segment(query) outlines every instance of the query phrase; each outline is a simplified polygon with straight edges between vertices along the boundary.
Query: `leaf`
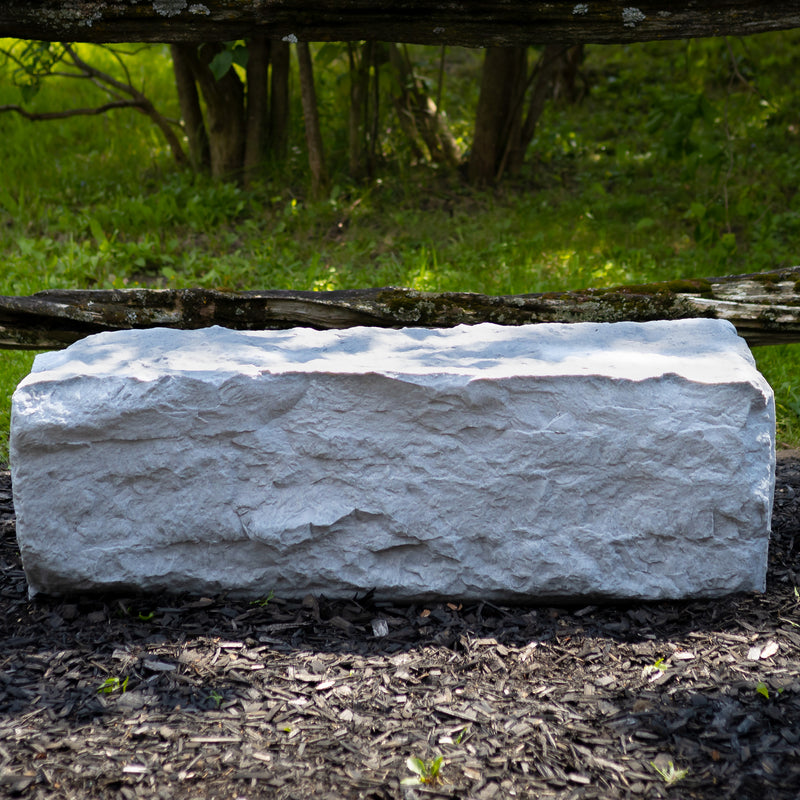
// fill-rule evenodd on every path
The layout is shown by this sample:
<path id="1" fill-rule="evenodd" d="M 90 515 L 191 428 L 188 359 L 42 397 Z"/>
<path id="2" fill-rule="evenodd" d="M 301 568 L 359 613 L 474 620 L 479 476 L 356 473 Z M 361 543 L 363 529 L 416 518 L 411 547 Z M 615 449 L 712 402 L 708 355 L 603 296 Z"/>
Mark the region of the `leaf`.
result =
<path id="1" fill-rule="evenodd" d="M 431 779 L 434 780 L 438 777 L 444 758 L 440 755 L 432 762 L 428 766 L 428 771 Z"/>
<path id="2" fill-rule="evenodd" d="M 689 211 L 685 214 L 685 218 L 701 220 L 706 216 L 706 206 L 702 203 L 698 201 L 693 201 L 690 205 Z"/>
<path id="3" fill-rule="evenodd" d="M 756 691 L 767 699 L 769 699 L 769 690 L 766 684 L 760 681 L 756 686 Z"/>
<path id="4" fill-rule="evenodd" d="M 209 64 L 209 68 L 214 76 L 216 80 L 220 80 L 229 70 L 233 63 L 233 50 L 225 49 L 215 55 Z"/>
<path id="5" fill-rule="evenodd" d="M 689 770 L 676 768 L 672 761 L 668 762 L 666 767 L 657 764 L 651 761 L 650 763 L 653 768 L 662 778 L 668 786 L 670 786 L 685 778 L 688 774 Z"/>
<path id="6" fill-rule="evenodd" d="M 107 237 L 97 219 L 93 217 L 89 219 L 89 227 L 92 235 L 98 246 L 102 247 L 108 243 Z"/>
<path id="7" fill-rule="evenodd" d="M 720 243 L 724 250 L 728 251 L 732 253 L 736 250 L 736 235 L 733 233 L 725 233 L 721 238 Z"/>
<path id="8" fill-rule="evenodd" d="M 17 88 L 19 88 L 23 103 L 28 103 L 37 95 L 41 87 L 41 83 L 38 81 L 21 85 Z"/>
<path id="9" fill-rule="evenodd" d="M 421 777 L 426 773 L 426 765 L 419 757 L 412 756 L 407 759 L 406 764 L 409 770 L 410 770 Z"/>
<path id="10" fill-rule="evenodd" d="M 316 53 L 314 57 L 315 65 L 321 68 L 328 67 L 335 60 L 344 54 L 345 50 L 345 44 L 337 42 L 329 42 L 322 45 Z"/>
<path id="11" fill-rule="evenodd" d="M 108 677 L 98 689 L 98 693 L 110 694 L 120 690 L 124 694 L 127 688 L 129 678 L 126 675 L 124 681 L 120 681 L 118 677 Z"/>
<path id="12" fill-rule="evenodd" d="M 231 52 L 232 54 L 232 59 L 233 63 L 243 68 L 246 68 L 249 58 L 249 51 L 247 47 L 242 45 L 236 45 Z"/>
<path id="13" fill-rule="evenodd" d="M 455 744 L 460 744 L 464 737 L 470 729 L 471 725 L 467 723 L 462 729 L 455 740 Z"/>

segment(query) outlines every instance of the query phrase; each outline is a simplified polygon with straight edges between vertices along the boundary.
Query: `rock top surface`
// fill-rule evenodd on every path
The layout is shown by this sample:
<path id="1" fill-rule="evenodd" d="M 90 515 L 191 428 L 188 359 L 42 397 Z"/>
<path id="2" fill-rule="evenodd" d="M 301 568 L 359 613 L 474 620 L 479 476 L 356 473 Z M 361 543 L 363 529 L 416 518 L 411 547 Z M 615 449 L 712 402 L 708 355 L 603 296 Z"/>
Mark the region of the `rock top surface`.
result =
<path id="1" fill-rule="evenodd" d="M 220 328 L 189 331 L 160 329 L 103 333 L 40 357 L 13 397 L 11 455 L 18 537 L 31 592 L 64 593 L 103 588 L 264 594 L 346 596 L 373 589 L 401 600 L 435 596 L 490 599 L 710 597 L 742 590 L 763 590 L 774 480 L 774 400 L 746 345 L 727 321 L 697 321 L 504 327 L 488 324 L 440 329 L 236 332 Z"/>
<path id="2" fill-rule="evenodd" d="M 199 376 L 205 381 L 235 373 L 255 377 L 269 373 L 376 374 L 427 384 L 425 376 L 453 375 L 469 379 L 497 380 L 502 378 L 589 375 L 638 381 L 673 374 L 704 384 L 754 379 L 754 358 L 731 324 L 722 320 L 695 319 L 676 322 L 545 324 L 509 327 L 487 323 L 446 329 L 407 328 L 400 330 L 362 327 L 321 331 L 305 328 L 276 331 L 236 331 L 218 327 L 189 331 L 163 329 L 111 332 L 88 337 L 63 350 L 40 354 L 25 384 L 91 376 L 153 381 L 167 375 Z"/>

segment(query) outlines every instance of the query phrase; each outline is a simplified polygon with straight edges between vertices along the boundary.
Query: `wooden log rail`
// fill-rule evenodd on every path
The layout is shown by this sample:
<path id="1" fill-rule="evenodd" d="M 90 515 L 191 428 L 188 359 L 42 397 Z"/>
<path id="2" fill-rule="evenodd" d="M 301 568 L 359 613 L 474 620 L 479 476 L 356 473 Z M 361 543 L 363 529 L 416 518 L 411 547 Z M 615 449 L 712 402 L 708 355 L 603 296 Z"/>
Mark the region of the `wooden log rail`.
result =
<path id="1" fill-rule="evenodd" d="M 395 287 L 324 292 L 300 291 L 268 291 L 224 292 L 202 289 L 51 290 L 20 297 L 0 296 L 0 349 L 60 349 L 92 333 L 110 330 L 158 327 L 193 329 L 216 325 L 242 330 L 264 330 L 306 326 L 320 329 L 352 327 L 358 325 L 385 327 L 447 327 L 484 322 L 513 325 L 548 322 L 610 322 L 703 317 L 728 319 L 751 346 L 800 342 L 800 266 L 768 272 L 573 291 L 505 296 L 491 296 L 469 293 L 430 293 Z"/>
<path id="2" fill-rule="evenodd" d="M 197 4 L 188 0 L 0 0 L 0 36 L 57 41 L 121 42 L 161 42 L 230 40 L 258 36 L 289 41 L 349 41 L 365 39 L 440 45 L 495 46 L 560 43 L 623 43 L 649 40 L 747 34 L 800 27 L 800 2 L 781 0 L 766 3 L 753 0 L 682 0 L 632 0 L 626 3 L 609 0 L 534 2 L 527 0 L 295 0 L 208 0 Z"/>

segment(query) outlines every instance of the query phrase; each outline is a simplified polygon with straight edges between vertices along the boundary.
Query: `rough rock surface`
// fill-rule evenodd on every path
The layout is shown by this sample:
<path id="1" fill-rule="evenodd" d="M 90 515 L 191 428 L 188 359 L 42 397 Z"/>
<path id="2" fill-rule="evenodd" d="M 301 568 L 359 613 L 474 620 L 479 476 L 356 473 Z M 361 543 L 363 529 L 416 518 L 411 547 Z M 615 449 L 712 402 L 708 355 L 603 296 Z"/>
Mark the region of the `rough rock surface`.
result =
<path id="1" fill-rule="evenodd" d="M 771 391 L 731 324 L 712 320 L 502 327 L 489 324 L 452 329 L 238 332 L 223 329 L 126 331 L 89 337 L 64 351 L 41 355 L 13 397 L 11 455 L 17 533 L 31 592 L 62 593 L 104 588 L 264 594 L 345 596 L 374 587 L 380 595 L 401 599 L 435 595 L 482 599 L 707 597 L 764 588 L 774 477 L 774 405 Z"/>

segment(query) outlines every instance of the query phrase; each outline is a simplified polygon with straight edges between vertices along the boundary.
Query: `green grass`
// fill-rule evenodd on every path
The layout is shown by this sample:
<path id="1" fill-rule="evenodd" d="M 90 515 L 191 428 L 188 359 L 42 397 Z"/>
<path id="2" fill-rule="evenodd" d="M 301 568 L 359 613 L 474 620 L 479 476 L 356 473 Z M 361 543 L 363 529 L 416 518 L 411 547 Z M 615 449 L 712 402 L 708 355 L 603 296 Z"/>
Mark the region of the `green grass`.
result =
<path id="1" fill-rule="evenodd" d="M 549 106 L 536 135 L 524 173 L 493 190 L 475 191 L 460 178 L 426 164 L 413 164 L 388 115 L 382 141 L 387 158 L 373 181 L 356 185 L 345 176 L 346 140 L 340 128 L 346 115 L 339 105 L 346 89 L 334 61 L 320 77 L 323 120 L 334 187 L 329 201 L 307 201 L 301 121 L 295 114 L 289 159 L 271 170 L 249 191 L 176 170 L 162 139 L 146 119 L 131 110 L 55 123 L 31 123 L 11 114 L 0 115 L 0 258 L 0 295 L 25 295 L 45 288 L 178 287 L 334 289 L 388 285 L 507 294 L 750 271 L 800 264 L 800 128 L 796 94 L 786 76 L 800 69 L 800 32 L 741 39 L 659 43 L 644 46 L 588 48 L 584 73 L 591 89 L 582 104 Z M 800 349 L 792 345 L 755 350 L 758 365 L 776 391 L 780 441 L 800 444 Z M 481 53 L 451 49 L 442 105 L 456 134 L 468 148 Z M 169 64 L 157 47 L 133 57 L 132 68 L 167 114 L 178 115 Z M 5 458 L 10 394 L 30 367 L 32 354 L 0 350 L 0 460 Z M 45 85 L 33 103 L 40 110 L 97 103 L 89 85 Z M 439 53 L 412 47 L 415 58 L 435 84 Z M 0 76 L 0 104 L 19 102 L 19 92 Z"/>

